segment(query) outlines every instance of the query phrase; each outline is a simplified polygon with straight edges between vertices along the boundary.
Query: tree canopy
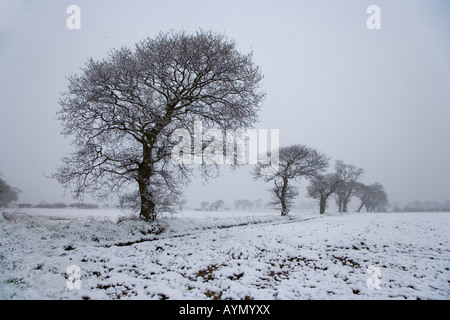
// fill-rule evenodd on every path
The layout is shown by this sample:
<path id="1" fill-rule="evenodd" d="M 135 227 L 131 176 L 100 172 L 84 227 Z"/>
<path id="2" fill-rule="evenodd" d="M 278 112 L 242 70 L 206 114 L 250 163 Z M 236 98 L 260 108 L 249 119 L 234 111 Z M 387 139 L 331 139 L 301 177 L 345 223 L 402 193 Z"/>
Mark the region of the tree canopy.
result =
<path id="1" fill-rule="evenodd" d="M 190 179 L 188 165 L 170 162 L 170 154 L 175 142 L 169 138 L 175 130 L 182 128 L 194 133 L 194 121 L 202 121 L 203 128 L 242 129 L 251 128 L 258 117 L 258 112 L 265 95 L 259 86 L 262 76 L 259 68 L 252 61 L 252 53 L 244 54 L 237 51 L 235 42 L 220 34 L 200 30 L 192 35 L 182 32 L 161 33 L 154 38 L 147 38 L 137 43 L 134 48 L 124 47 L 110 51 L 107 57 L 101 60 L 89 59 L 80 73 L 69 76 L 68 90 L 60 98 L 61 109 L 57 115 L 64 125 L 63 135 L 74 137 L 73 143 L 74 151 L 63 160 L 54 177 L 63 185 L 72 189 L 74 196 L 79 197 L 85 192 L 95 192 L 100 199 L 129 189 L 136 190 L 136 201 L 140 201 L 140 214 L 142 218 L 152 221 L 156 219 L 158 205 L 179 194 L 182 186 Z"/>

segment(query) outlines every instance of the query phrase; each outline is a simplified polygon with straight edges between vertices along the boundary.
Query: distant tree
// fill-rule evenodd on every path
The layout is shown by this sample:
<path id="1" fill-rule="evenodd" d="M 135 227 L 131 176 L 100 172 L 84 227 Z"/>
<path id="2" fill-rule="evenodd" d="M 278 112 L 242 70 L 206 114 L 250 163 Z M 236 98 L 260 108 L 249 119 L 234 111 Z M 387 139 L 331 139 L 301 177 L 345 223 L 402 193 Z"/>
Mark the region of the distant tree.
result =
<path id="1" fill-rule="evenodd" d="M 205 211 L 208 209 L 209 203 L 208 201 L 202 201 L 201 204 L 201 208 L 204 212 Z"/>
<path id="2" fill-rule="evenodd" d="M 392 212 L 402 212 L 403 210 L 401 206 L 401 204 L 398 200 L 392 202 Z"/>
<path id="3" fill-rule="evenodd" d="M 310 184 L 307 188 L 307 196 L 312 198 L 318 200 L 319 204 L 319 213 L 324 214 L 327 207 L 327 203 L 328 199 L 336 190 L 339 185 L 342 181 L 339 176 L 335 173 L 328 173 L 323 175 L 318 175 L 311 180 Z"/>
<path id="4" fill-rule="evenodd" d="M 263 174 L 263 170 L 266 165 L 259 162 L 256 166 L 252 173 L 255 179 L 262 179 L 266 182 L 273 182 L 274 186 L 271 190 L 274 197 L 272 204 L 281 206 L 281 215 L 287 215 L 293 203 L 294 199 L 298 194 L 296 188 L 289 183 L 293 181 L 299 181 L 302 177 L 311 179 L 317 176 L 328 167 L 328 157 L 316 150 L 303 145 L 292 145 L 279 148 L 279 168 L 277 172 Z"/>
<path id="5" fill-rule="evenodd" d="M 359 213 L 364 206 L 368 212 L 381 211 L 385 211 L 389 203 L 388 198 L 383 186 L 379 183 L 375 183 L 369 186 L 362 183 L 357 183 L 355 191 L 355 196 L 359 198 L 361 202 L 357 211 Z"/>
<path id="6" fill-rule="evenodd" d="M 257 210 L 259 210 L 262 205 L 262 201 L 263 202 L 261 198 L 259 198 L 255 200 L 254 203 L 256 207 Z"/>
<path id="7" fill-rule="evenodd" d="M 58 117 L 63 123 L 63 135 L 74 137 L 75 151 L 63 159 L 54 176 L 64 187 L 71 188 L 75 197 L 81 197 L 84 192 L 91 192 L 104 199 L 129 187 L 136 189 L 139 195 L 140 217 L 148 221 L 155 221 L 158 211 L 169 204 L 170 198 L 181 193 L 181 189 L 189 179 L 190 166 L 172 161 L 170 152 L 179 141 L 172 141 L 171 136 L 178 129 L 188 130 L 193 135 L 195 121 L 202 121 L 203 128 L 240 129 L 245 130 L 251 128 L 256 121 L 260 107 L 265 95 L 260 86 L 262 76 L 258 67 L 253 64 L 252 54 L 242 54 L 237 49 L 236 43 L 219 34 L 199 30 L 194 35 L 183 32 L 160 34 L 154 38 L 148 38 L 136 44 L 134 48 L 123 47 L 109 52 L 106 58 L 99 60 L 89 59 L 80 73 L 69 77 L 68 91 L 61 96 Z M 211 166 L 201 166 L 207 176 Z"/>
<path id="8" fill-rule="evenodd" d="M 370 200 L 371 196 L 371 188 L 368 186 L 362 183 L 357 183 L 355 191 L 355 196 L 360 199 L 360 204 L 357 210 L 357 212 L 360 212 L 362 208 L 368 204 Z"/>
<path id="9" fill-rule="evenodd" d="M 273 203 L 273 201 L 269 201 L 264 204 L 264 208 L 273 209 L 278 209 Z"/>
<path id="10" fill-rule="evenodd" d="M 54 202 L 53 207 L 59 209 L 63 209 L 67 208 L 67 204 L 66 203 L 58 202 L 60 203 L 55 203 Z"/>
<path id="11" fill-rule="evenodd" d="M 5 191 L 6 190 L 8 185 L 7 184 L 0 176 L 0 195 L 2 195 Z"/>
<path id="12" fill-rule="evenodd" d="M 37 208 L 45 208 L 45 207 L 47 204 L 45 200 L 40 201 L 38 204 L 36 204 L 32 207 Z"/>
<path id="13" fill-rule="evenodd" d="M 100 205 L 96 204 L 84 203 L 79 202 L 77 203 L 72 203 L 68 205 L 69 208 L 86 209 L 98 209 Z M 132 209 L 134 208 L 132 204 L 128 205 L 126 204 L 122 204 L 122 206 L 118 206 L 122 209 Z M 47 206 L 46 204 L 40 205 L 46 207 Z"/>
<path id="14" fill-rule="evenodd" d="M 242 200 L 238 199 L 234 201 L 234 206 L 236 210 L 238 210 L 240 206 L 241 208 L 242 204 Z"/>
<path id="15" fill-rule="evenodd" d="M 356 188 L 356 184 L 363 174 L 364 170 L 355 166 L 350 164 L 345 164 L 342 160 L 337 160 L 335 166 L 336 171 L 341 181 L 338 185 L 335 191 L 335 196 L 338 207 L 339 212 L 348 212 L 348 204 L 351 198 L 354 194 Z"/>
<path id="16" fill-rule="evenodd" d="M 218 211 L 218 209 L 224 206 L 224 201 L 222 200 L 218 200 L 210 204 L 210 210 L 213 210 Z"/>
<path id="17" fill-rule="evenodd" d="M 183 209 L 187 202 L 187 199 L 182 199 L 180 200 L 179 200 L 178 204 L 178 208 L 179 210 L 183 210 Z"/>
<path id="18" fill-rule="evenodd" d="M 0 207 L 7 207 L 10 203 L 18 200 L 18 195 L 21 191 L 17 188 L 11 187 L 11 186 L 7 184 L 7 182 L 0 177 Z"/>
<path id="19" fill-rule="evenodd" d="M 380 184 L 376 184 L 372 186 L 372 196 L 369 202 L 366 206 L 367 207 L 367 211 L 372 212 L 381 212 L 386 211 L 389 204 L 388 197 L 385 191 L 383 186 Z"/>
<path id="20" fill-rule="evenodd" d="M 440 211 L 441 207 L 442 209 L 442 204 L 438 202 L 429 200 L 427 200 L 423 202 L 424 209 L 427 211 L 431 212 Z"/>
<path id="21" fill-rule="evenodd" d="M 441 206 L 441 211 L 445 211 L 450 212 L 450 200 L 448 200 L 444 202 Z"/>
<path id="22" fill-rule="evenodd" d="M 252 209 L 253 205 L 253 202 L 247 199 L 243 199 L 245 200 L 242 200 L 241 204 L 243 209 Z"/>
<path id="23" fill-rule="evenodd" d="M 28 203 L 19 203 L 17 206 L 20 208 L 32 208 L 33 206 L 32 204 Z"/>
<path id="24" fill-rule="evenodd" d="M 424 211 L 425 207 L 423 203 L 419 200 L 416 200 L 409 202 L 405 205 L 406 211 L 413 212 L 420 212 Z"/>
<path id="25" fill-rule="evenodd" d="M 0 206 L 6 206 L 6 196 L 9 191 L 8 191 L 10 187 L 9 186 L 0 176 Z"/>
<path id="26" fill-rule="evenodd" d="M 54 209 L 64 209 L 68 207 L 67 204 L 59 202 L 60 203 L 47 203 L 43 201 L 33 207 L 37 208 Z"/>

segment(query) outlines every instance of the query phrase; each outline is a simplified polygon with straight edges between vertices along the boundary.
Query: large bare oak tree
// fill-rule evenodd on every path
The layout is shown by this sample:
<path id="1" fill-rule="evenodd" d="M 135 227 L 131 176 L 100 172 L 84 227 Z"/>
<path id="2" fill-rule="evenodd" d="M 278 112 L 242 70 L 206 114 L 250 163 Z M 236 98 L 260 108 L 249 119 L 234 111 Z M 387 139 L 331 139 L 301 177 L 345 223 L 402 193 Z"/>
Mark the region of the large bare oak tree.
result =
<path id="1" fill-rule="evenodd" d="M 194 35 L 183 32 L 160 34 L 154 38 L 148 38 L 136 44 L 134 48 L 123 47 L 109 52 L 107 58 L 97 61 L 89 59 L 80 73 L 69 77 L 68 89 L 60 99 L 61 109 L 57 116 L 63 121 L 63 134 L 74 138 L 73 142 L 74 152 L 62 159 L 62 164 L 54 175 L 61 184 L 71 188 L 76 198 L 87 192 L 94 192 L 102 199 L 113 193 L 123 193 L 135 184 L 140 206 L 140 217 L 153 222 L 156 218 L 159 204 L 166 204 L 174 196 L 178 194 L 183 183 L 187 181 L 190 169 L 187 165 L 173 162 L 170 156 L 174 143 L 170 138 L 174 130 L 182 128 L 194 132 L 194 121 L 202 121 L 203 128 L 248 129 L 255 123 L 264 95 L 260 88 L 261 72 L 252 60 L 252 54 L 242 54 L 237 51 L 235 43 L 223 35 L 199 30 Z"/>

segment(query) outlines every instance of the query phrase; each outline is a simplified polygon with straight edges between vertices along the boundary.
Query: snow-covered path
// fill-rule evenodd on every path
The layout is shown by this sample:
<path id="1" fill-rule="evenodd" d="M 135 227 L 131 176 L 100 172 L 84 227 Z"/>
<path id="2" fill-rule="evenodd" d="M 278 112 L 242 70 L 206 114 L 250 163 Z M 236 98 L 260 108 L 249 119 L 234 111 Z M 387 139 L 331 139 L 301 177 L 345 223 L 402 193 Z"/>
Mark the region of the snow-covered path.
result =
<path id="1" fill-rule="evenodd" d="M 161 223 L 165 230 L 152 229 L 140 222 L 127 222 L 120 225 L 104 221 L 64 221 L 37 219 L 12 222 L 1 221 L 0 260 L 0 297 L 4 299 L 168 299 L 405 299 L 450 299 L 450 256 L 449 235 L 450 215 L 445 213 L 365 213 L 327 216 L 305 220 L 301 217 L 288 218 L 275 216 L 233 218 L 234 223 L 226 219 L 164 219 Z M 73 284 L 74 276 L 66 273 L 69 265 L 79 266 L 81 273 L 81 289 L 68 290 L 67 281 Z M 367 279 L 379 280 L 379 289 L 368 289 Z M 379 278 L 366 271 L 370 265 L 379 269 Z"/>

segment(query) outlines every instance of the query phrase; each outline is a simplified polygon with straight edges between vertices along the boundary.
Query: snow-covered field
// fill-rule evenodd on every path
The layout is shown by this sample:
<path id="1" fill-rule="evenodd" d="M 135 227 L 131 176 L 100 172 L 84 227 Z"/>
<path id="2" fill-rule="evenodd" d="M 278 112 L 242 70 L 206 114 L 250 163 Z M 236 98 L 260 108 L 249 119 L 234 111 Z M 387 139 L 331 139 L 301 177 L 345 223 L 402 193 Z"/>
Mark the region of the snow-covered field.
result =
<path id="1" fill-rule="evenodd" d="M 26 214 L 18 214 L 8 220 L 0 215 L 0 299 L 450 299 L 450 256 L 449 237 L 450 213 L 375 213 L 319 215 L 315 213 L 294 213 L 289 217 L 280 217 L 276 211 L 258 212 L 208 212 L 186 211 L 162 218 L 155 227 L 140 221 L 115 222 L 121 211 L 112 209 L 104 210 L 66 210 L 24 209 Z M 380 273 L 367 272 L 371 265 Z"/>

